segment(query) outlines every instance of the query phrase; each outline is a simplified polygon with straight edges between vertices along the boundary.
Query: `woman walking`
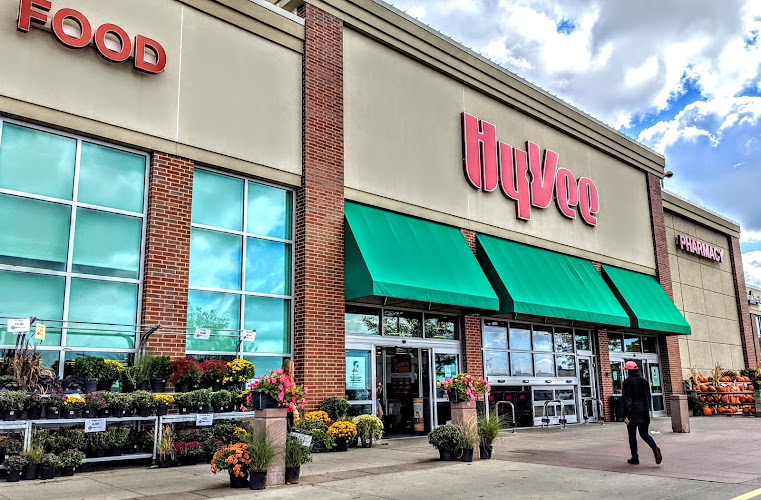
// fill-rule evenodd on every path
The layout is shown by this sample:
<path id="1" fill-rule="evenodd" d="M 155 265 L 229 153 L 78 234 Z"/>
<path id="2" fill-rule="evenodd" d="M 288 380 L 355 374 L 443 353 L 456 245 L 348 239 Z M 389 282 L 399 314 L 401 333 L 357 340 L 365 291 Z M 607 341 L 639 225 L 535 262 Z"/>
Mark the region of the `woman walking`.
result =
<path id="1" fill-rule="evenodd" d="M 292 359 L 285 359 L 282 366 L 283 376 L 289 378 L 292 383 L 294 380 L 295 365 Z M 294 421 L 298 411 L 294 407 L 293 411 L 290 409 L 288 409 L 287 418 L 287 431 L 290 432 L 293 427 Z"/>
<path id="2" fill-rule="evenodd" d="M 638 365 L 633 361 L 627 361 L 624 367 L 628 372 L 628 378 L 624 381 L 622 397 L 624 420 L 627 426 L 631 456 L 627 463 L 634 465 L 639 465 L 637 439 L 637 432 L 653 451 L 656 464 L 660 464 L 662 460 L 661 452 L 649 432 L 651 396 L 649 382 L 640 375 Z"/>

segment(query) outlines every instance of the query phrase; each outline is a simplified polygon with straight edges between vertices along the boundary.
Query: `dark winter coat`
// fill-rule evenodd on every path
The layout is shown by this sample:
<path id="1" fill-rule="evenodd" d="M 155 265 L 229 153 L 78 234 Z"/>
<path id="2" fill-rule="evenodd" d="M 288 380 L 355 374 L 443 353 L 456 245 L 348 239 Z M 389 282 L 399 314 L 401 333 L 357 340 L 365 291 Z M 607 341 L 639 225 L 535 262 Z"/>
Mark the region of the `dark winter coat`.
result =
<path id="1" fill-rule="evenodd" d="M 637 375 L 631 375 L 624 381 L 623 386 L 622 400 L 623 404 L 623 416 L 629 419 L 630 423 L 641 424 L 650 422 L 650 417 L 651 395 L 649 382 L 638 373 Z"/>

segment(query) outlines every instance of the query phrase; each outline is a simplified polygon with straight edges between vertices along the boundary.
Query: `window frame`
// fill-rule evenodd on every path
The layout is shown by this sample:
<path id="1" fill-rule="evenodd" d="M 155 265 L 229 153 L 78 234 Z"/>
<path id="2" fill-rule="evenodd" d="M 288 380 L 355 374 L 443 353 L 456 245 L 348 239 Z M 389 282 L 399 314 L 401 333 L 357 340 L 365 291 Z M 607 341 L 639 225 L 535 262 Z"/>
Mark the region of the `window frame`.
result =
<path id="1" fill-rule="evenodd" d="M 378 305 L 359 302 L 345 302 L 344 309 L 344 318 L 346 318 L 346 314 L 354 314 L 345 312 L 348 307 L 357 307 L 377 310 L 379 319 L 379 331 L 377 334 L 373 333 L 349 333 L 345 332 L 345 335 L 360 338 L 374 338 L 397 339 L 412 343 L 424 341 L 437 343 L 442 342 L 446 343 L 459 342 L 461 341 L 463 326 L 462 321 L 463 315 L 453 314 L 441 312 L 427 311 L 419 309 Z M 386 311 L 393 312 L 414 313 L 420 315 L 421 325 L 421 337 L 405 337 L 398 335 L 392 335 L 386 334 L 384 321 Z M 451 318 L 455 326 L 455 339 L 444 339 L 427 336 L 425 324 L 429 314 L 436 317 L 444 317 Z"/>
<path id="2" fill-rule="evenodd" d="M 61 337 L 59 346 L 36 346 L 39 351 L 59 351 L 59 376 L 63 376 L 66 351 L 134 354 L 139 346 L 138 329 L 142 316 L 144 273 L 147 235 L 146 234 L 147 224 L 151 155 L 142 151 L 90 138 L 80 134 L 74 134 L 17 120 L 0 117 L 0 147 L 2 147 L 2 135 L 5 124 L 9 124 L 72 139 L 76 142 L 72 196 L 69 200 L 8 189 L 0 187 L 0 194 L 64 205 L 70 208 L 71 212 L 69 223 L 66 263 L 66 271 L 59 271 L 24 267 L 0 263 L 0 271 L 51 276 L 65 277 L 64 300 L 61 320 L 55 320 L 61 327 Z M 68 325 L 71 284 L 72 279 L 82 279 L 133 284 L 137 285 L 137 301 L 134 345 L 131 349 L 82 346 L 67 346 L 67 331 L 77 329 Z M 142 220 L 138 275 L 137 279 L 72 272 L 77 213 L 79 208 L 138 218 Z M 145 167 L 142 213 L 102 206 L 78 201 L 79 181 L 82 145 L 84 142 L 144 157 Z M 0 344 L 0 349 L 15 348 L 15 344 Z"/>
<path id="3" fill-rule="evenodd" d="M 244 297 L 250 296 L 281 299 L 289 302 L 288 338 L 289 346 L 288 352 L 282 353 L 258 352 L 249 352 L 244 350 L 244 343 L 239 340 L 237 351 L 191 350 L 186 349 L 186 356 L 234 356 L 238 358 L 261 357 L 278 357 L 284 359 L 294 359 L 295 269 L 295 238 L 296 226 L 294 217 L 296 213 L 296 194 L 294 189 L 280 185 L 217 169 L 204 165 L 197 164 L 192 171 L 201 170 L 209 173 L 226 176 L 242 180 L 243 184 L 242 200 L 243 200 L 242 230 L 234 230 L 191 222 L 191 230 L 195 228 L 242 237 L 241 266 L 241 283 L 240 290 L 233 290 L 213 287 L 195 286 L 188 284 L 188 291 L 195 291 L 232 294 L 237 295 L 240 301 L 239 314 L 239 329 L 213 330 L 212 337 L 217 331 L 224 336 L 234 337 L 236 333 L 239 339 L 245 323 L 245 302 Z M 253 238 L 282 243 L 290 246 L 290 272 L 288 277 L 290 281 L 289 291 L 291 295 L 274 294 L 259 292 L 251 292 L 246 290 L 247 238 Z M 290 193 L 290 203 L 286 205 L 290 210 L 290 239 L 286 239 L 251 233 L 247 232 L 248 224 L 248 196 L 249 182 L 270 187 Z M 194 333 L 186 333 L 186 339 Z"/>

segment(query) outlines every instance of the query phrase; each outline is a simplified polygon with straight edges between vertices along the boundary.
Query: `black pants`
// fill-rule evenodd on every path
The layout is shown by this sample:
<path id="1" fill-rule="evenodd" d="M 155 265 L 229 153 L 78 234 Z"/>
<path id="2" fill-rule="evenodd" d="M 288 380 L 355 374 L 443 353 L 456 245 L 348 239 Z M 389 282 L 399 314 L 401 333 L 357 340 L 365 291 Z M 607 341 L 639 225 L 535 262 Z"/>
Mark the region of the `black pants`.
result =
<path id="1" fill-rule="evenodd" d="M 638 460 L 637 430 L 640 436 L 652 450 L 655 454 L 656 444 L 654 440 L 650 435 L 648 431 L 649 426 L 649 422 L 644 423 L 629 423 L 627 426 L 631 456 L 633 459 Z"/>
<path id="2" fill-rule="evenodd" d="M 287 415 L 287 431 L 289 434 L 292 430 L 294 423 L 294 413 L 292 412 L 288 412 Z"/>

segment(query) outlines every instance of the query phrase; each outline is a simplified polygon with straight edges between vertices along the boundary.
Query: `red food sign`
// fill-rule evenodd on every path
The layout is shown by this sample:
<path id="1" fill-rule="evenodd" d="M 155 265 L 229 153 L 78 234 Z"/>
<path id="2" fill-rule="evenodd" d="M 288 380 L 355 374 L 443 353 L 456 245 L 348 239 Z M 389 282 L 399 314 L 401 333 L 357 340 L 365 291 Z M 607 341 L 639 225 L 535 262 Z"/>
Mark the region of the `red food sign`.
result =
<path id="1" fill-rule="evenodd" d="M 599 194 L 596 186 L 590 178 L 582 177 L 577 180 L 569 170 L 558 166 L 558 153 L 546 149 L 542 158 L 540 146 L 527 140 L 525 150 L 497 141 L 496 126 L 467 113 L 462 113 L 463 137 L 464 171 L 467 180 L 475 188 L 487 192 L 495 191 L 499 187 L 504 196 L 516 202 L 516 218 L 530 221 L 532 207 L 543 209 L 549 207 L 554 201 L 561 214 L 570 219 L 576 219 L 578 212 L 585 223 L 596 227 L 599 208 Z"/>
<path id="2" fill-rule="evenodd" d="M 166 52 L 159 42 L 138 34 L 133 41 L 125 30 L 114 24 L 106 23 L 94 30 L 88 19 L 81 13 L 73 9 L 66 8 L 58 10 L 51 20 L 47 14 L 53 8 L 50 0 L 20 0 L 17 22 L 17 30 L 27 33 L 33 25 L 51 30 L 56 38 L 62 45 L 74 49 L 80 49 L 93 44 L 100 55 L 108 61 L 119 63 L 133 58 L 135 69 L 151 74 L 158 74 L 165 69 L 167 62 Z"/>

